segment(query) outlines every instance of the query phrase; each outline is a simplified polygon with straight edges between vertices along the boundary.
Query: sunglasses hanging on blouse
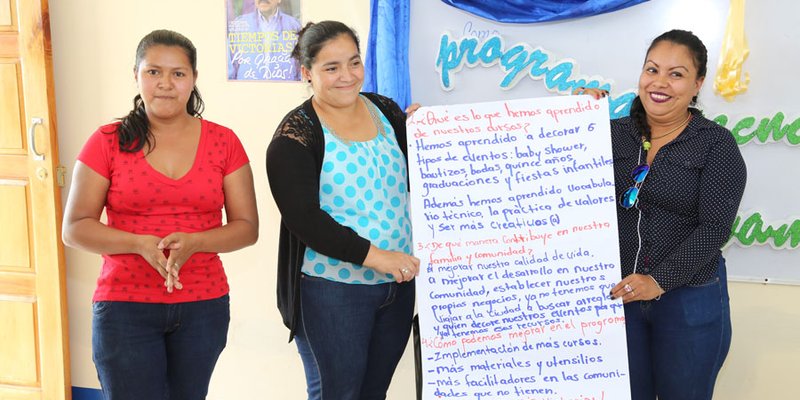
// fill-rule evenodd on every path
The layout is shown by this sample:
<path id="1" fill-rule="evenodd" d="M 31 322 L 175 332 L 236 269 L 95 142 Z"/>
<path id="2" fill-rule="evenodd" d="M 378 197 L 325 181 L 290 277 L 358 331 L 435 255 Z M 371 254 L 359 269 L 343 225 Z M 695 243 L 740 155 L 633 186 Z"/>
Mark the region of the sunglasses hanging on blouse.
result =
<path id="1" fill-rule="evenodd" d="M 640 189 L 649 171 L 650 166 L 646 164 L 641 164 L 634 168 L 631 174 L 634 181 L 634 185 L 625 191 L 620 200 L 620 204 L 624 209 L 629 209 L 635 206 L 637 202 Z"/>

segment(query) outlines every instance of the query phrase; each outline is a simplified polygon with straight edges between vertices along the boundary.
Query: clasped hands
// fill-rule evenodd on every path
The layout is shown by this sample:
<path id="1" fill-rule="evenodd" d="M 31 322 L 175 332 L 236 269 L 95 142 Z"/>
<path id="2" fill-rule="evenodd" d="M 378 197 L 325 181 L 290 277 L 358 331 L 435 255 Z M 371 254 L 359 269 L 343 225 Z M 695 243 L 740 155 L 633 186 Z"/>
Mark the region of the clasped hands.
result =
<path id="1" fill-rule="evenodd" d="M 151 235 L 141 235 L 138 254 L 142 256 L 165 280 L 164 285 L 169 293 L 172 293 L 174 288 L 180 290 L 184 287 L 180 281 L 179 272 L 184 263 L 196 252 L 196 243 L 192 234 L 180 232 L 175 232 L 163 238 Z"/>

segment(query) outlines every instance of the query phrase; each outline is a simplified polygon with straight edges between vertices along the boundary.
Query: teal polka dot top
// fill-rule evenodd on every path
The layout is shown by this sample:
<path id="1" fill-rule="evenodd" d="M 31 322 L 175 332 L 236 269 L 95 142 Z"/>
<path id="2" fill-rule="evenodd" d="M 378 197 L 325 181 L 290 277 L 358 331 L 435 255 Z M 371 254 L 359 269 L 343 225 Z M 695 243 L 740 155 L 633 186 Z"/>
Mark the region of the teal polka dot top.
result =
<path id="1" fill-rule="evenodd" d="M 339 223 L 352 229 L 380 249 L 398 251 L 411 254 L 411 229 L 407 202 L 408 194 L 406 165 L 390 123 L 368 99 L 362 98 L 383 123 L 385 135 L 378 134 L 373 140 L 361 142 L 345 142 L 333 134 L 327 127 L 323 126 L 325 145 L 319 192 L 321 209 L 329 214 Z M 383 274 L 372 269 L 326 256 L 307 247 L 301 272 L 308 275 L 348 284 L 379 284 L 395 281 L 391 274 Z"/>

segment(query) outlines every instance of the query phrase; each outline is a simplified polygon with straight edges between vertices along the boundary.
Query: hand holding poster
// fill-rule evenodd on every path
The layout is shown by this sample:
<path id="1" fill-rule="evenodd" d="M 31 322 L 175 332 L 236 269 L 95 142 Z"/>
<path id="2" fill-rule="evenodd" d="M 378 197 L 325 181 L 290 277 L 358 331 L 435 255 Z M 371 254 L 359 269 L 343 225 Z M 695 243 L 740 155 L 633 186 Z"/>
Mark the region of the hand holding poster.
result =
<path id="1" fill-rule="evenodd" d="M 630 398 L 622 302 L 609 300 L 609 291 L 620 279 L 617 227 L 607 101 L 574 96 L 420 108 L 408 121 L 412 216 L 415 254 L 422 262 L 417 284 L 422 352 L 423 398 L 569 400 Z"/>

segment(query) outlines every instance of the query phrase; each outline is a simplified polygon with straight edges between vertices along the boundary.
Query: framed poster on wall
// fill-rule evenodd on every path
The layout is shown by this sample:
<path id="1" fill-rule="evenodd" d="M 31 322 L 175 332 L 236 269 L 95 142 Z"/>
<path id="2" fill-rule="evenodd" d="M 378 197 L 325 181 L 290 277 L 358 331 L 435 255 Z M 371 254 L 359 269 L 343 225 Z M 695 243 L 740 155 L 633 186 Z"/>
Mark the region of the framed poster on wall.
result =
<path id="1" fill-rule="evenodd" d="M 227 12 L 227 29 L 226 33 L 227 57 L 227 72 L 229 80 L 270 81 L 300 81 L 300 71 L 296 62 L 290 55 L 297 41 L 297 35 L 301 27 L 300 0 L 226 0 Z"/>

